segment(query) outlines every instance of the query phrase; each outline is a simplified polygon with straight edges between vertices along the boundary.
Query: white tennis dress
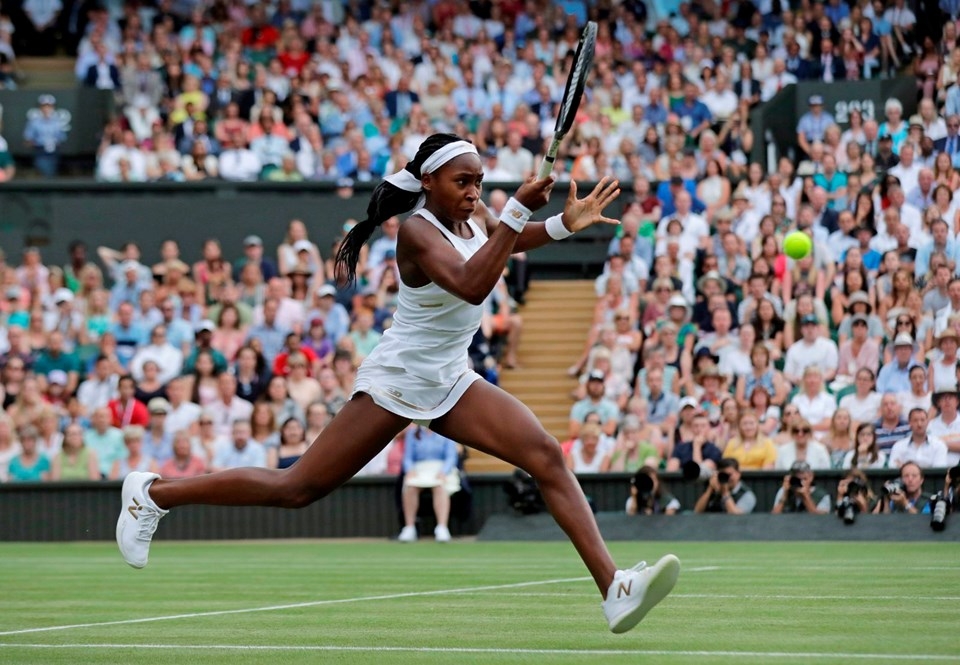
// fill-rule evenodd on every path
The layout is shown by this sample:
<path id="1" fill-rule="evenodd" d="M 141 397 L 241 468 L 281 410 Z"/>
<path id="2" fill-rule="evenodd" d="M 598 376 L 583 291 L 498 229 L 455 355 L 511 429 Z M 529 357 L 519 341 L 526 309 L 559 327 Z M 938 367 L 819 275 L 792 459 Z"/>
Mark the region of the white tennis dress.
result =
<path id="1" fill-rule="evenodd" d="M 424 425 L 448 412 L 473 382 L 481 378 L 470 366 L 467 350 L 481 322 L 483 307 L 472 305 L 432 283 L 419 287 L 406 286 L 401 279 L 393 325 L 385 331 L 380 341 L 358 370 L 353 393 L 363 392 L 369 394 L 376 404 L 389 411 Z M 416 213 L 436 227 L 466 261 L 487 241 L 486 233 L 472 220 L 467 220 L 474 237 L 470 239 L 460 238 L 444 227 L 432 213 L 422 208 Z"/>

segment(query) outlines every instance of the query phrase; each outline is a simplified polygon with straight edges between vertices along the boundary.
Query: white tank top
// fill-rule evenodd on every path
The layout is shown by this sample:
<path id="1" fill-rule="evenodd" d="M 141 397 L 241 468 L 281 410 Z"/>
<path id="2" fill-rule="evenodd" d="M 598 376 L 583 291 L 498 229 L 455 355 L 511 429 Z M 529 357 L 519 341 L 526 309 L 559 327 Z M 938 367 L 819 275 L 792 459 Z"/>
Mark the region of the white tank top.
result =
<path id="1" fill-rule="evenodd" d="M 408 286 L 400 279 L 397 306 L 393 319 L 393 325 L 385 331 L 379 343 L 365 361 L 387 367 L 402 369 L 414 376 L 438 383 L 451 383 L 469 369 L 468 348 L 480 324 L 483 311 L 483 305 L 472 305 L 448 292 L 432 282 L 420 287 Z M 466 261 L 487 241 L 486 233 L 472 220 L 467 220 L 474 236 L 470 239 L 460 238 L 444 227 L 432 213 L 425 209 L 420 209 L 416 213 L 436 227 Z"/>

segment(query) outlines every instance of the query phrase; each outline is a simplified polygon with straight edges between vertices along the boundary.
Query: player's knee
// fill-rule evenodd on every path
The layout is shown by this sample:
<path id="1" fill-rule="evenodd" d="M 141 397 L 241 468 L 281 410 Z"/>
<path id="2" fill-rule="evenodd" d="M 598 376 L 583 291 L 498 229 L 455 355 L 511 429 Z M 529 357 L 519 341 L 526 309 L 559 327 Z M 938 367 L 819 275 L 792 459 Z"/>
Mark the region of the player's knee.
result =
<path id="1" fill-rule="evenodd" d="M 527 472 L 535 476 L 550 472 L 555 469 L 561 469 L 565 468 L 562 452 L 557 439 L 544 431 L 539 433 L 538 437 L 529 444 L 528 453 Z"/>

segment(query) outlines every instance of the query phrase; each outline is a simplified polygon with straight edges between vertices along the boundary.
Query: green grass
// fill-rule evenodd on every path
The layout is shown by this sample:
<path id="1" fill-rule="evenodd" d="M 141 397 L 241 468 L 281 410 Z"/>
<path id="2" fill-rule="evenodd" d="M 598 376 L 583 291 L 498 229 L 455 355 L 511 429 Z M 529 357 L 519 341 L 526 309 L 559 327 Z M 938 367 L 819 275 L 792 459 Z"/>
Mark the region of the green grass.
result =
<path id="1" fill-rule="evenodd" d="M 174 543 L 157 541 L 149 567 L 139 572 L 124 566 L 112 544 L 0 544 L 0 663 L 206 663 L 418 663 L 740 663 L 959 662 L 960 570 L 956 545 L 871 543 L 614 543 L 611 548 L 622 565 L 674 551 L 685 565 L 677 588 L 637 629 L 623 636 L 610 635 L 598 605 L 599 596 L 569 544 L 562 543 L 420 543 L 408 546 L 384 542 L 287 542 Z M 134 619 L 270 607 L 275 609 L 130 623 Z M 9 631 L 113 621 L 122 623 L 13 634 Z M 484 587 L 553 580 L 567 581 L 494 589 Z M 461 591 L 378 599 L 369 597 L 451 590 Z M 61 649 L 21 645 L 69 645 Z M 229 647 L 266 647 L 256 651 Z"/>

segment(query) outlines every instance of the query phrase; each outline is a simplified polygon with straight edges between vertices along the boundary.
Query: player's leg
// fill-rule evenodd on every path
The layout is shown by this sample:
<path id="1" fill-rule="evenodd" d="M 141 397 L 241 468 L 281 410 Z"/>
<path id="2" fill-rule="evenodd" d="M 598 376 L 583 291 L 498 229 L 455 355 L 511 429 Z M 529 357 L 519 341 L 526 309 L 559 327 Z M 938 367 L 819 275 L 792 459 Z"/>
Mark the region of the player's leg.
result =
<path id="1" fill-rule="evenodd" d="M 635 626 L 673 587 L 679 573 L 679 561 L 669 554 L 649 568 L 642 564 L 630 570 L 618 570 L 601 536 L 592 512 L 574 475 L 566 467 L 557 441 L 546 432 L 529 408 L 501 389 L 484 381 L 473 383 L 453 409 L 431 424 L 431 429 L 458 442 L 496 456 L 527 471 L 536 480 L 549 510 L 570 539 L 593 577 L 604 599 L 603 607 L 612 631 L 622 632 Z"/>
<path id="2" fill-rule="evenodd" d="M 377 406 L 368 395 L 361 393 L 348 402 L 295 464 L 286 470 L 240 468 L 188 479 L 153 482 L 149 496 L 162 509 L 191 504 L 244 506 L 248 505 L 299 508 L 318 500 L 351 478 L 410 422 Z"/>
<path id="3" fill-rule="evenodd" d="M 377 406 L 368 395 L 360 394 L 345 405 L 298 462 L 288 469 L 274 470 L 255 468 L 239 468 L 193 478 L 164 481 L 151 473 L 132 473 L 125 479 L 122 490 L 122 505 L 116 531 L 117 542 L 125 561 L 133 567 L 141 568 L 146 565 L 151 541 L 159 520 L 173 507 L 192 504 L 242 506 L 249 505 L 295 508 L 306 506 L 327 494 L 350 478 L 381 450 L 409 421 Z"/>
<path id="4" fill-rule="evenodd" d="M 449 413 L 431 423 L 431 429 L 458 442 L 496 456 L 530 473 L 536 480 L 549 510 L 570 538 L 595 580 L 600 592 L 605 592 L 614 576 L 616 566 L 601 537 L 591 510 L 575 477 L 566 467 L 558 443 L 543 428 L 530 409 L 512 396 L 487 382 L 476 381 Z"/>

